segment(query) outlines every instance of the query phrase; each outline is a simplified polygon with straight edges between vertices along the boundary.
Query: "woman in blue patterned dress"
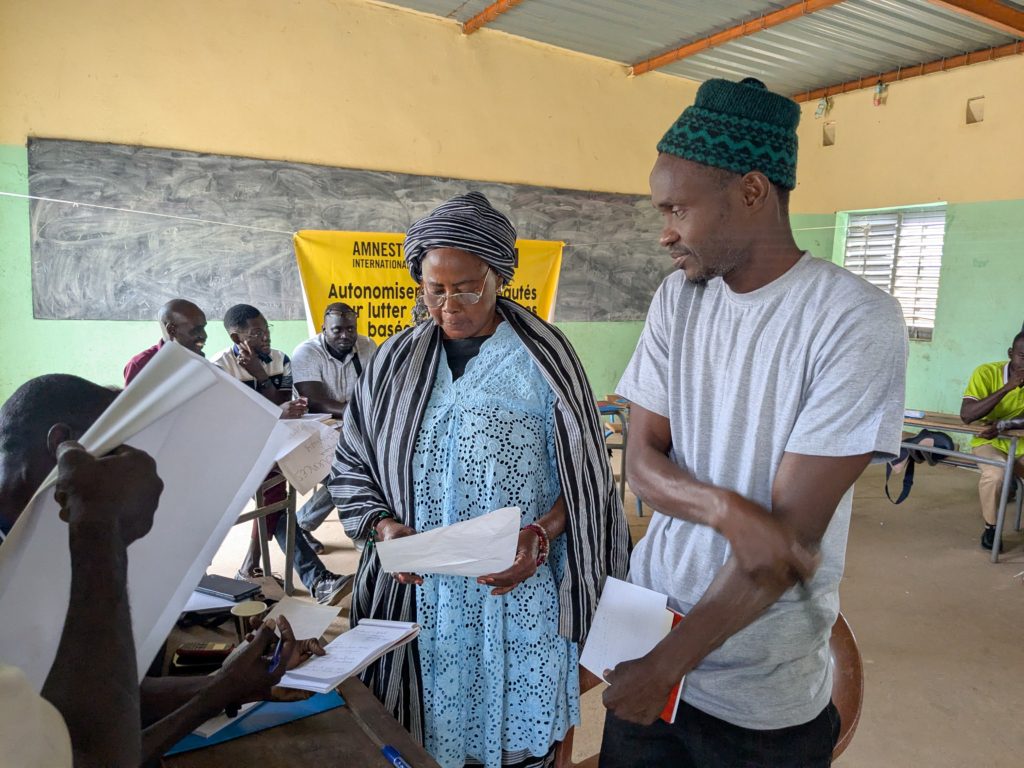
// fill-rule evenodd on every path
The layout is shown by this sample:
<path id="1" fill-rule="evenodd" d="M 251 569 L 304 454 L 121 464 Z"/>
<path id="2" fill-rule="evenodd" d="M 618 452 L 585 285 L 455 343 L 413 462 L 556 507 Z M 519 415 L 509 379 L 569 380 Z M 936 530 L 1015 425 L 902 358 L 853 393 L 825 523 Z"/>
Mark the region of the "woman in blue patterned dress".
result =
<path id="1" fill-rule="evenodd" d="M 516 260 L 514 227 L 481 194 L 473 193 L 453 199 L 411 227 L 405 243 L 406 258 L 432 320 L 386 341 L 370 364 L 349 407 L 330 485 L 350 536 L 382 540 L 406 536 L 470 519 L 508 505 L 521 508 L 523 526 L 514 563 L 507 571 L 477 578 L 382 573 L 372 547 L 366 548 L 360 562 L 353 605 L 353 623 L 364 617 L 416 620 L 423 626 L 417 643 L 372 667 L 363 678 L 445 768 L 551 765 L 556 744 L 579 719 L 578 643 L 586 634 L 604 575 L 626 572 L 628 533 L 608 465 L 592 393 L 572 348 L 557 330 L 499 294 L 513 275 Z"/>

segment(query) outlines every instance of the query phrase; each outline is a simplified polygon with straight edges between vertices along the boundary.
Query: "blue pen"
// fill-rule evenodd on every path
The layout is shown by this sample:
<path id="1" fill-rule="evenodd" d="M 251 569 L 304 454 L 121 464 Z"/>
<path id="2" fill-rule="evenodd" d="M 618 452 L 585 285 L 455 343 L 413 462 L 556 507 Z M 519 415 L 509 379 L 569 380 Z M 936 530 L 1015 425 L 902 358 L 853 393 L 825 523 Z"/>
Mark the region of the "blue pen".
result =
<path id="1" fill-rule="evenodd" d="M 393 746 L 385 745 L 381 749 L 383 756 L 396 768 L 412 768 L 412 767 Z"/>
<path id="2" fill-rule="evenodd" d="M 275 673 L 280 663 L 283 644 L 283 637 L 279 637 L 268 667 L 268 673 L 272 674 Z"/>

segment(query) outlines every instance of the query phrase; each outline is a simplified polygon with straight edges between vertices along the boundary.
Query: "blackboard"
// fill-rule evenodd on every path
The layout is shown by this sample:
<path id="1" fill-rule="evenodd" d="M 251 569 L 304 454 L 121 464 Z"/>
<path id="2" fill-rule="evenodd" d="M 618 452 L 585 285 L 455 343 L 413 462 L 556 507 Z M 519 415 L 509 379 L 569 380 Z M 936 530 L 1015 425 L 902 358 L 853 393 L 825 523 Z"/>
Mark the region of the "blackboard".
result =
<path id="1" fill-rule="evenodd" d="M 28 147 L 30 195 L 103 207 L 37 200 L 30 202 L 32 281 L 34 317 L 56 319 L 150 320 L 168 298 L 187 297 L 216 319 L 232 304 L 243 302 L 258 306 L 270 319 L 303 319 L 304 309 L 290 233 L 300 229 L 403 232 L 409 224 L 451 196 L 470 190 L 481 191 L 516 224 L 520 237 L 566 241 L 555 319 L 565 321 L 642 320 L 656 288 L 671 266 L 658 244 L 659 218 L 646 196 L 599 193 L 361 170 L 142 147 L 32 138 Z M 188 221 L 200 218 L 241 227 Z"/>

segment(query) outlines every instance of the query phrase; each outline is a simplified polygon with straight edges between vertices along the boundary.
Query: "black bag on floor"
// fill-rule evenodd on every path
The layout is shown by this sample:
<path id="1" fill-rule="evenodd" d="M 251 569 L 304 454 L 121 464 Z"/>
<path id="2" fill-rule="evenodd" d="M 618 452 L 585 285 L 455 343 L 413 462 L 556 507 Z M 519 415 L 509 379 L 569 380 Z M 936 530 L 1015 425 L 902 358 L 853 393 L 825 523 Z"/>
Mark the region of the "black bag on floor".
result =
<path id="1" fill-rule="evenodd" d="M 908 497 L 914 482 L 915 465 L 926 461 L 931 467 L 944 460 L 943 455 L 902 447 L 898 459 L 887 463 L 885 490 L 887 498 L 894 504 L 900 504 Z M 955 450 L 955 445 L 951 437 L 946 433 L 923 429 L 919 433 L 901 442 L 905 442 L 934 447 L 950 451 Z M 894 500 L 890 494 L 888 485 L 891 474 L 905 463 L 906 467 L 901 491 L 898 497 Z"/>

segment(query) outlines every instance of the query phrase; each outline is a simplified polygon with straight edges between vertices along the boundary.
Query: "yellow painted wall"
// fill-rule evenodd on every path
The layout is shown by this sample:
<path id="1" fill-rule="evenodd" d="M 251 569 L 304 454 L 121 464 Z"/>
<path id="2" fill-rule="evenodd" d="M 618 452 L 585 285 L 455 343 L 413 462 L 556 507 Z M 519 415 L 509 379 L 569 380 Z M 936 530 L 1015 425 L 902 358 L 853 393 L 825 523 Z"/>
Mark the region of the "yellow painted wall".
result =
<path id="1" fill-rule="evenodd" d="M 693 83 L 662 75 L 628 78 L 620 65 L 487 31 L 464 37 L 455 23 L 360 0 L 3 0 L 0 11 L 0 144 L 23 145 L 28 135 L 163 147 L 352 167 L 606 191 L 644 193 L 658 138 L 696 92 Z"/>
<path id="2" fill-rule="evenodd" d="M 885 106 L 873 107 L 871 88 L 834 97 L 834 107 L 826 118 L 814 119 L 817 102 L 804 104 L 800 130 L 799 183 L 791 202 L 795 213 L 819 213 L 944 201 L 952 203 L 1024 199 L 1024 54 L 890 84 Z M 967 99 L 985 96 L 985 121 L 968 126 L 965 121 Z M 836 122 L 836 145 L 822 147 L 822 124 L 827 120 Z"/>

